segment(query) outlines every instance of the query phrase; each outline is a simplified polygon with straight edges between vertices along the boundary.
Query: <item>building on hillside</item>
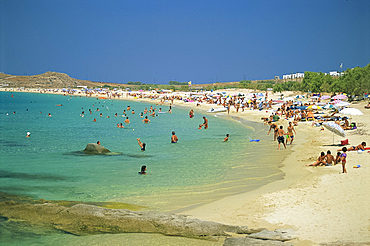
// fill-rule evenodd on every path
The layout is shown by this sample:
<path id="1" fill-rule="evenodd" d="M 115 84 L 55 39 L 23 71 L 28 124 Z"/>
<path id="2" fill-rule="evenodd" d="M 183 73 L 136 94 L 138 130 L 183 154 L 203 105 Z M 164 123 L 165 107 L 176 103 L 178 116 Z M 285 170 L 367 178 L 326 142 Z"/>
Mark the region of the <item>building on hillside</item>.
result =
<path id="1" fill-rule="evenodd" d="M 283 75 L 283 79 L 285 80 L 290 79 L 300 78 L 304 78 L 304 73 L 297 73 L 299 72 L 295 73 Z"/>

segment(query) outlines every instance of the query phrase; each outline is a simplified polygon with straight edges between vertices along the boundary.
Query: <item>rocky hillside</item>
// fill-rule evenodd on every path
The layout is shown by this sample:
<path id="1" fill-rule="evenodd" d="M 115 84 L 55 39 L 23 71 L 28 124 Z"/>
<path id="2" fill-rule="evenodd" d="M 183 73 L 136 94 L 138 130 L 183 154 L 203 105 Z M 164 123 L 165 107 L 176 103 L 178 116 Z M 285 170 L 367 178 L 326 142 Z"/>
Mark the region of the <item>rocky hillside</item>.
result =
<path id="1" fill-rule="evenodd" d="M 3 87 L 20 88 L 18 87 L 33 88 L 75 88 L 78 86 L 86 86 L 89 88 L 97 87 L 105 85 L 107 83 L 102 83 L 85 80 L 80 80 L 72 78 L 66 74 L 62 73 L 52 72 L 48 72 L 39 75 L 27 76 L 19 76 L 4 74 L 5 73 L 0 74 L 0 85 Z"/>

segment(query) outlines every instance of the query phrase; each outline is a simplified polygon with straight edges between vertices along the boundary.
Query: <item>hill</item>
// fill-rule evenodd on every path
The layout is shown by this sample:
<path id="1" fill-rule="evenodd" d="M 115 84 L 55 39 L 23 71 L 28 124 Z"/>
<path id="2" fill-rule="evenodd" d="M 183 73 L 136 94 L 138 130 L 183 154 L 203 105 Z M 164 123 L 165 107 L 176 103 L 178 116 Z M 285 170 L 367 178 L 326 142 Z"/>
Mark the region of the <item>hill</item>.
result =
<path id="1" fill-rule="evenodd" d="M 72 78 L 68 75 L 64 73 L 52 72 L 48 72 L 38 75 L 26 76 L 22 76 L 10 75 L 2 73 L 0 75 L 0 84 L 3 86 L 7 85 L 7 87 L 18 88 L 22 87 L 29 88 L 75 88 L 78 86 L 86 86 L 90 88 L 103 86 L 107 83 L 94 82 L 86 80 L 81 80 Z"/>

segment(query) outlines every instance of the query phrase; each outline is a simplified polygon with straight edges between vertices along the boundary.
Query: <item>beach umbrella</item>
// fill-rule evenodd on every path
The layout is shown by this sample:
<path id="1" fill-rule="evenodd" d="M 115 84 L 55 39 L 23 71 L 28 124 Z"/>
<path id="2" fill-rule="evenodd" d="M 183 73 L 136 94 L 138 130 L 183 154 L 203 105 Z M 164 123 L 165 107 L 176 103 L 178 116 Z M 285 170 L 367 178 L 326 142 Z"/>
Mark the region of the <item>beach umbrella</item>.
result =
<path id="1" fill-rule="evenodd" d="M 334 105 L 330 104 L 328 104 L 324 106 L 324 109 L 329 109 L 334 108 Z"/>
<path id="2" fill-rule="evenodd" d="M 305 97 L 302 95 L 298 95 L 297 94 L 296 99 L 301 99 Z"/>
<path id="3" fill-rule="evenodd" d="M 336 134 L 342 137 L 345 137 L 345 133 L 342 127 L 335 123 L 335 122 L 330 121 L 328 122 L 324 122 L 323 125 L 325 128 L 333 132 L 333 145 L 334 143 L 334 134 Z"/>
<path id="4" fill-rule="evenodd" d="M 330 96 L 326 95 L 325 95 L 320 98 L 323 100 L 325 100 L 331 98 Z"/>
<path id="5" fill-rule="evenodd" d="M 342 101 L 340 101 L 336 103 L 335 104 L 336 107 L 340 107 L 349 106 L 350 104 L 350 103 Z"/>
<path id="6" fill-rule="evenodd" d="M 362 115 L 364 114 L 358 109 L 354 108 L 345 108 L 343 109 L 338 113 L 350 115 Z"/>
<path id="7" fill-rule="evenodd" d="M 347 99 L 347 96 L 343 94 L 339 95 L 337 95 L 332 97 L 332 99 Z"/>
<path id="8" fill-rule="evenodd" d="M 309 98 L 311 99 L 318 99 L 320 97 L 316 96 L 312 96 L 312 97 Z"/>
<path id="9" fill-rule="evenodd" d="M 316 109 L 321 110 L 323 109 L 319 106 L 315 105 L 311 105 L 306 108 L 308 109 Z"/>
<path id="10" fill-rule="evenodd" d="M 283 99 L 285 102 L 288 101 L 294 101 L 294 98 L 292 97 L 287 97 Z"/>

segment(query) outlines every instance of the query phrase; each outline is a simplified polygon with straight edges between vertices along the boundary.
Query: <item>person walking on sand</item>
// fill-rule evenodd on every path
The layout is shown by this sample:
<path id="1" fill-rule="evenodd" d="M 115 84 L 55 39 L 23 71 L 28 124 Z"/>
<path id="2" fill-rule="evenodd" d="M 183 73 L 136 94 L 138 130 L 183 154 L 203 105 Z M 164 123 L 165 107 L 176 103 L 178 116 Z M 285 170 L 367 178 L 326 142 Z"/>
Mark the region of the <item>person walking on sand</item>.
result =
<path id="1" fill-rule="evenodd" d="M 347 173 L 345 165 L 346 165 L 346 161 L 347 153 L 346 155 L 347 149 L 348 148 L 344 147 L 342 149 L 343 153 L 341 154 L 342 168 L 342 173 Z"/>
<path id="2" fill-rule="evenodd" d="M 203 124 L 199 125 L 199 129 L 201 129 L 204 125 L 204 129 L 207 129 L 208 127 L 208 120 L 204 115 L 203 117 L 204 121 Z"/>
<path id="3" fill-rule="evenodd" d="M 171 143 L 177 143 L 178 142 L 178 138 L 175 134 L 175 131 L 172 131 Z"/>
<path id="4" fill-rule="evenodd" d="M 290 139 L 290 145 L 291 145 L 294 139 L 294 135 L 295 134 L 296 134 L 296 132 L 292 124 L 292 122 L 289 122 L 289 125 L 287 129 L 288 132 L 287 133 L 286 146 L 288 143 L 288 139 Z M 294 132 L 294 133 L 293 135 L 293 130 Z"/>
<path id="5" fill-rule="evenodd" d="M 284 135 L 286 134 L 283 129 L 283 126 L 280 126 L 280 130 L 279 128 L 277 132 L 278 138 L 277 136 L 278 144 L 278 150 L 280 150 L 280 146 L 281 142 L 283 144 L 285 149 L 286 149 L 286 145 L 284 139 Z"/>

